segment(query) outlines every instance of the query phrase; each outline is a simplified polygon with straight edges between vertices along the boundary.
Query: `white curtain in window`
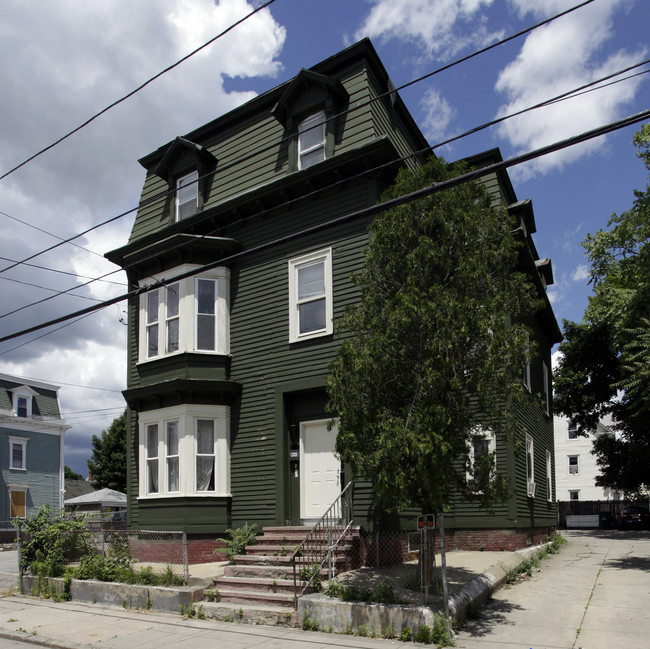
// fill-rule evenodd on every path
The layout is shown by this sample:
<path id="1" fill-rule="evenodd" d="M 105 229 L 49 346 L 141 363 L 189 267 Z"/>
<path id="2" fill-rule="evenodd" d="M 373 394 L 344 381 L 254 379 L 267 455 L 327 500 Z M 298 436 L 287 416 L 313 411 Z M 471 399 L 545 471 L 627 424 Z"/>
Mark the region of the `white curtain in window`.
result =
<path id="1" fill-rule="evenodd" d="M 215 444 L 214 420 L 197 420 L 197 491 L 215 491 L 215 456 L 214 452 Z"/>

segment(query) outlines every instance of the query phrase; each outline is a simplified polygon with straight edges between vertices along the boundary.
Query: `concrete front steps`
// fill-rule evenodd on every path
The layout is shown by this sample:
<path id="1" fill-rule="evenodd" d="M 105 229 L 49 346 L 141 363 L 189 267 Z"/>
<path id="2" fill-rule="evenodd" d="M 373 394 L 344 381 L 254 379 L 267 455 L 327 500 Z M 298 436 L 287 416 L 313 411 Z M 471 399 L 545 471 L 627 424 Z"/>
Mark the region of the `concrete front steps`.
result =
<path id="1" fill-rule="evenodd" d="M 294 573 L 291 556 L 310 531 L 310 527 L 264 527 L 262 535 L 257 538 L 257 543 L 246 547 L 246 554 L 235 556 L 235 563 L 225 567 L 224 575 L 216 578 L 213 589 L 206 590 L 204 600 L 214 600 L 217 589 L 219 601 L 204 601 L 202 605 L 206 616 L 228 621 L 253 622 L 268 624 L 295 624 Z M 350 552 L 353 548 L 354 541 L 359 535 L 359 529 L 355 527 L 337 547 L 333 559 L 337 574 L 351 568 Z M 326 555 L 327 542 L 317 542 L 308 548 L 304 558 L 307 565 L 312 565 Z M 306 585 L 297 572 L 296 583 L 299 593 Z M 321 580 L 327 579 L 327 567 L 321 569 Z M 306 586 L 305 594 L 312 592 L 312 586 Z"/>

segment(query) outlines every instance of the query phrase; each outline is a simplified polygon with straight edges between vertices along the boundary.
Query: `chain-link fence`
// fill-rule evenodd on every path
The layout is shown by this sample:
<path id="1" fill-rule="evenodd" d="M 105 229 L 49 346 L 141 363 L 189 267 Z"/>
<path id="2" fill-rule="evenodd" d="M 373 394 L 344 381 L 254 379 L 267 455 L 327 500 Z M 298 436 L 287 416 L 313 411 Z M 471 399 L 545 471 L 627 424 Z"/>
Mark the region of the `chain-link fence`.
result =
<path id="1" fill-rule="evenodd" d="M 351 555 L 347 565 L 353 569 L 336 574 L 335 580 L 342 588 L 337 589 L 344 599 L 356 599 L 372 601 L 390 601 L 391 597 L 403 603 L 423 603 L 439 595 L 439 566 L 434 568 L 428 576 L 424 574 L 422 563 L 422 545 L 424 537 L 421 531 L 413 532 L 363 532 L 357 540 L 352 544 Z"/>
<path id="2" fill-rule="evenodd" d="M 54 539 L 45 535 L 20 532 L 18 536 L 19 564 L 22 573 L 44 576 L 59 576 L 53 572 L 61 572 L 61 567 L 71 568 L 74 575 L 82 579 L 97 579 L 105 581 L 124 581 L 154 585 L 180 585 L 188 583 L 189 575 L 186 533 L 175 531 L 125 530 L 125 522 L 115 521 L 89 520 L 83 529 L 58 529 Z"/>

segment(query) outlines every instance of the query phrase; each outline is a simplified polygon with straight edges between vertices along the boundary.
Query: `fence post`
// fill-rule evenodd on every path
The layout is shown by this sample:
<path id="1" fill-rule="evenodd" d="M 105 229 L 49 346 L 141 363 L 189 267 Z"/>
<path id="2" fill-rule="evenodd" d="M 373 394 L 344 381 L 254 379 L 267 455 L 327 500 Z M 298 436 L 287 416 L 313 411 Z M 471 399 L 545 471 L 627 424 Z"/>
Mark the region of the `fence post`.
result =
<path id="1" fill-rule="evenodd" d="M 376 568 L 380 568 L 379 552 L 380 534 L 378 528 L 376 532 L 375 549 L 375 556 Z"/>
<path id="2" fill-rule="evenodd" d="M 21 543 L 20 528 L 17 528 L 17 534 L 16 538 L 17 544 L 17 552 L 19 584 L 19 592 L 24 595 L 23 587 L 23 583 L 22 581 L 23 575 L 21 557 Z"/>
<path id="3" fill-rule="evenodd" d="M 183 569 L 184 577 L 186 585 L 189 585 L 189 563 L 188 558 L 187 537 L 185 532 L 183 532 L 182 535 L 183 560 Z"/>

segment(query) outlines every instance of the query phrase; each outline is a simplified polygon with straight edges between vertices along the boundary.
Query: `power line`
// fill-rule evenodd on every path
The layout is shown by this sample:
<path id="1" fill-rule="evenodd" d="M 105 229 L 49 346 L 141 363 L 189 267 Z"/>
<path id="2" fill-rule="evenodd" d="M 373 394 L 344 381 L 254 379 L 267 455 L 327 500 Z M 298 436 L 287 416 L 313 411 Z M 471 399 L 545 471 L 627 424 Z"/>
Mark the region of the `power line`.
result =
<path id="1" fill-rule="evenodd" d="M 420 82 L 446 70 L 530 32 L 593 2 L 595 0 L 587 0 L 555 15 L 517 32 L 488 46 L 404 84 L 396 88 L 392 88 L 365 101 L 360 102 L 337 114 L 332 115 L 323 120 L 320 125 L 316 124 L 314 128 L 367 106 L 405 88 Z M 122 218 L 136 211 L 141 208 L 159 201 L 176 192 L 176 189 L 170 189 L 141 202 L 138 206 L 125 211 L 59 243 L 34 254 L 22 261 L 28 261 L 34 258 L 72 241 L 92 231 Z M 291 133 L 280 140 L 261 148 L 226 165 L 220 167 L 220 174 L 238 164 L 241 164 L 290 140 L 295 136 Z M 1 274 L 23 262 L 17 263 L 0 270 Z M 212 174 L 212 172 L 196 179 L 193 184 Z M 5 176 L 0 176 L 1 180 Z"/>
<path id="2" fill-rule="evenodd" d="M 578 144 L 637 123 L 650 117 L 650 108 L 640 112 L 596 128 L 551 144 L 469 172 L 443 182 L 433 184 L 420 189 L 372 206 L 367 207 L 290 234 L 214 261 L 197 268 L 134 290 L 91 307 L 75 312 L 0 338 L 0 343 L 31 333 L 80 316 L 84 317 L 110 305 L 155 289 L 160 288 L 216 267 L 242 258 L 246 256 L 358 218 L 373 216 L 381 212 L 476 179 Z"/>
<path id="3" fill-rule="evenodd" d="M 151 83 L 178 66 L 208 46 L 263 9 L 272 4 L 276 0 L 268 0 L 262 4 L 244 17 L 231 25 L 219 34 L 155 75 L 124 96 L 110 104 L 106 107 L 66 134 L 0 176 L 0 180 L 5 178 L 33 160 L 62 142 L 77 132 L 84 128 L 96 119 L 111 109 L 135 95 Z"/>
<path id="4" fill-rule="evenodd" d="M 599 85 L 609 80 L 649 63 L 650 58 L 599 78 L 588 83 L 550 98 L 538 103 L 515 112 L 487 122 L 428 147 L 367 170 L 312 191 L 273 207 L 274 211 L 294 204 L 299 201 L 306 200 L 315 195 L 357 178 L 401 163 L 458 140 L 515 117 L 559 102 L 568 100 L 586 93 L 595 91 L 616 83 L 650 72 L 650 69 L 615 81 L 609 84 Z M 48 301 L 73 289 L 67 289 L 56 294 L 0 315 L 0 319 L 26 308 Z M 228 224 L 228 228 L 259 216 L 263 212 L 257 212 Z M 121 269 L 96 278 L 89 278 L 90 281 L 76 287 L 86 286 L 94 281 L 101 281 L 104 277 L 121 271 Z M 200 236 L 202 237 L 214 235 L 224 228 L 218 228 Z M 137 262 L 141 263 L 156 256 L 152 255 Z M 182 243 L 179 247 L 187 244 Z M 156 255 L 161 253 L 157 250 Z"/>
<path id="5" fill-rule="evenodd" d="M 98 302 L 102 302 L 100 299 L 91 297 L 92 296 L 78 295 L 70 292 L 68 292 L 80 287 L 74 287 L 66 291 L 62 291 L 46 287 L 33 283 L 13 278 L 4 277 L 0 277 L 1 280 L 8 281 L 31 287 L 56 293 L 57 294 L 46 299 L 51 299 L 60 295 L 67 294 L 74 297 Z M 23 309 L 40 303 L 42 301 L 39 301 L 19 308 L 7 314 L 0 315 L 1 318 Z"/>
<path id="6" fill-rule="evenodd" d="M 73 272 L 61 270 L 29 263 L 16 262 L 16 260 L 9 258 L 0 256 L 0 260 L 15 263 L 13 262 L 33 268 L 46 271 L 80 278 L 122 286 L 126 286 L 126 283 L 103 279 L 104 276 L 96 278 L 78 274 Z M 105 260 L 105 258 L 101 254 L 100 256 Z M 114 273 L 120 272 L 119 269 L 118 271 L 114 271 Z M 98 254 L 97 252 L 92 254 Z"/>
<path id="7" fill-rule="evenodd" d="M 59 236 L 44 229 L 34 225 L 26 221 L 20 219 L 4 211 L 0 211 L 0 214 L 4 215 L 4 216 L 22 224 L 59 240 L 64 241 L 62 237 Z M 102 258 L 104 256 L 80 245 L 75 243 L 71 245 L 73 245 L 82 250 L 86 252 L 97 256 Z"/>

